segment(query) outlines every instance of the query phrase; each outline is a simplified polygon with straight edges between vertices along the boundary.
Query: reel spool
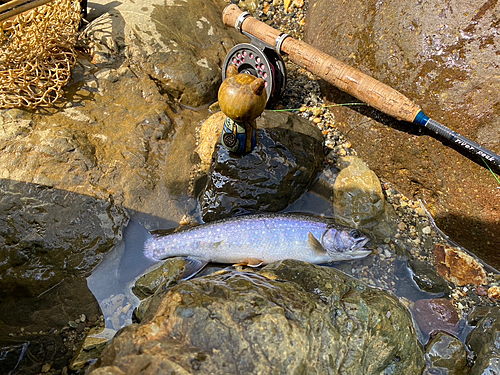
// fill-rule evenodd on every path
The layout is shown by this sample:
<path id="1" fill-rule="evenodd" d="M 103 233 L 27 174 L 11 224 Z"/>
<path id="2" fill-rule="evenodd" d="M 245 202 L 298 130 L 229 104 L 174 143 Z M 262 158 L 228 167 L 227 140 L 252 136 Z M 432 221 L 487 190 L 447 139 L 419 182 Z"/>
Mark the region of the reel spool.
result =
<path id="1" fill-rule="evenodd" d="M 267 107 L 273 104 L 283 95 L 286 84 L 286 69 L 285 64 L 281 56 L 272 49 L 267 47 L 259 48 L 252 44 L 244 43 L 237 45 L 231 49 L 225 59 L 222 69 L 222 80 L 224 81 L 227 76 L 227 68 L 232 64 L 238 68 L 238 73 L 244 73 L 249 74 L 264 80 L 267 94 Z"/>

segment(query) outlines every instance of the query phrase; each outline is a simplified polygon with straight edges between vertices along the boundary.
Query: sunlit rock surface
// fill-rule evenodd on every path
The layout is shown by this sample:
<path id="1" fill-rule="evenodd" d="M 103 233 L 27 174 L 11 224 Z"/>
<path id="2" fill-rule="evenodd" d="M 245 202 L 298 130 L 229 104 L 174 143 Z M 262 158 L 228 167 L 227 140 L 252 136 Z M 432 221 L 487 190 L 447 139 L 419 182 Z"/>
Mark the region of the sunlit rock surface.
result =
<path id="1" fill-rule="evenodd" d="M 247 40 L 243 36 L 225 27 L 221 21 L 221 12 L 227 4 L 221 0 L 212 0 L 200 2 L 196 0 L 146 0 L 139 3 L 129 0 L 122 1 L 118 3 L 99 0 L 94 3 L 95 11 L 89 11 L 89 18 L 97 17 L 88 28 L 87 35 L 91 42 L 91 51 L 94 61 L 99 64 L 114 62 L 124 56 L 139 70 L 154 81 L 161 92 L 187 106 L 198 107 L 216 99 L 218 87 L 222 79 L 221 66 L 227 53 L 235 44 Z"/>
<path id="2" fill-rule="evenodd" d="M 498 68 L 500 61 L 499 18 L 500 4 L 495 1 L 461 0 L 452 2 L 432 1 L 409 2 L 399 0 L 381 1 L 313 0 L 309 5 L 305 41 L 402 92 L 420 106 L 428 116 L 499 154 L 500 149 L 500 79 Z M 497 250 L 500 246 L 500 191 L 498 183 L 481 160 L 471 161 L 457 150 L 442 144 L 433 134 L 421 132 L 416 125 L 396 122 L 367 107 L 333 107 L 337 126 L 349 139 L 360 156 L 379 177 L 392 183 L 407 196 L 422 199 L 436 219 L 437 225 L 461 245 L 474 252 L 493 266 L 500 267 L 500 254 Z M 358 101 L 325 84 L 324 91 L 328 100 L 338 103 Z"/>
<path id="3" fill-rule="evenodd" d="M 156 295 L 160 302 L 147 313 L 143 322 L 125 328 L 112 342 L 91 374 L 123 373 L 132 374 L 155 374 L 159 372 L 235 374 L 233 373 L 303 373 L 314 374 L 333 373 L 356 374 L 400 373 L 417 374 L 423 370 L 425 356 L 416 338 L 411 318 L 405 307 L 391 294 L 365 285 L 336 270 L 295 261 L 284 261 L 269 265 L 256 273 L 231 271 L 182 282 L 170 290 Z"/>

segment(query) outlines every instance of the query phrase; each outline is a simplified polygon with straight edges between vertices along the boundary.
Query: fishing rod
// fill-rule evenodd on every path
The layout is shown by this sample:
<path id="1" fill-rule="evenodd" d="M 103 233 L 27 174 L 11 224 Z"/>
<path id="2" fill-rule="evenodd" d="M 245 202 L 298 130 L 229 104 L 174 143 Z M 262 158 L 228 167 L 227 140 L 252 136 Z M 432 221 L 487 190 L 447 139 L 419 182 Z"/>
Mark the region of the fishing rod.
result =
<path id="1" fill-rule="evenodd" d="M 235 64 L 241 72 L 254 73 L 265 80 L 268 87 L 272 85 L 278 76 L 278 89 L 271 87 L 271 92 L 281 91 L 286 80 L 282 78 L 281 65 L 272 63 L 280 53 L 287 54 L 291 61 L 374 108 L 399 120 L 410 122 L 427 128 L 446 139 L 491 163 L 500 169 L 500 156 L 471 140 L 461 135 L 427 116 L 421 108 L 400 92 L 364 73 L 305 43 L 277 30 L 254 18 L 247 12 L 243 12 L 237 5 L 233 4 L 225 8 L 222 15 L 223 22 L 227 27 L 231 27 L 250 37 L 251 41 L 261 47 L 256 51 L 261 51 L 259 62 L 268 57 L 266 62 L 271 68 L 267 69 L 266 64 L 256 63 L 255 50 L 250 60 L 250 51 L 245 48 L 234 47 L 227 56 L 224 65 Z"/>

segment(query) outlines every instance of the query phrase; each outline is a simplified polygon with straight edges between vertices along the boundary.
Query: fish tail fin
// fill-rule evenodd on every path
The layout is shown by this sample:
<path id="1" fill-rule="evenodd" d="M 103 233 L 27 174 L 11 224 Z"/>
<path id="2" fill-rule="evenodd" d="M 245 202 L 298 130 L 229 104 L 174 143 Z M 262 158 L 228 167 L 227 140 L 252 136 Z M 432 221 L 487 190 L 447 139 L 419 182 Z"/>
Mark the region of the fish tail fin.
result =
<path id="1" fill-rule="evenodd" d="M 147 241 L 151 238 L 149 231 L 138 223 L 130 219 L 129 223 L 123 232 L 123 239 L 125 247 L 123 254 L 119 262 L 119 272 L 118 276 L 120 281 L 125 282 L 131 281 L 142 273 L 148 268 L 158 262 L 148 257 L 143 250 Z"/>

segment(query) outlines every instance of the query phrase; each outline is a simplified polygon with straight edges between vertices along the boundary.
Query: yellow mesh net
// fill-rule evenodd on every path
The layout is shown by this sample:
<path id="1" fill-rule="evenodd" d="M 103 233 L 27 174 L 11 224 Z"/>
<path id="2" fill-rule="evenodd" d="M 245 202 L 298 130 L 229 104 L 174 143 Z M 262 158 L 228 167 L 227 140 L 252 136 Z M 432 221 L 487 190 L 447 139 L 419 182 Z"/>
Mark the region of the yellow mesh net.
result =
<path id="1" fill-rule="evenodd" d="M 26 107 L 30 108 L 50 106 L 61 97 L 63 88 L 69 80 L 71 68 L 75 65 L 76 61 L 75 45 L 77 37 L 78 28 L 81 18 L 80 0 L 54 0 L 54 1 L 21 14 L 11 19 L 0 22 L 0 108 Z"/>

